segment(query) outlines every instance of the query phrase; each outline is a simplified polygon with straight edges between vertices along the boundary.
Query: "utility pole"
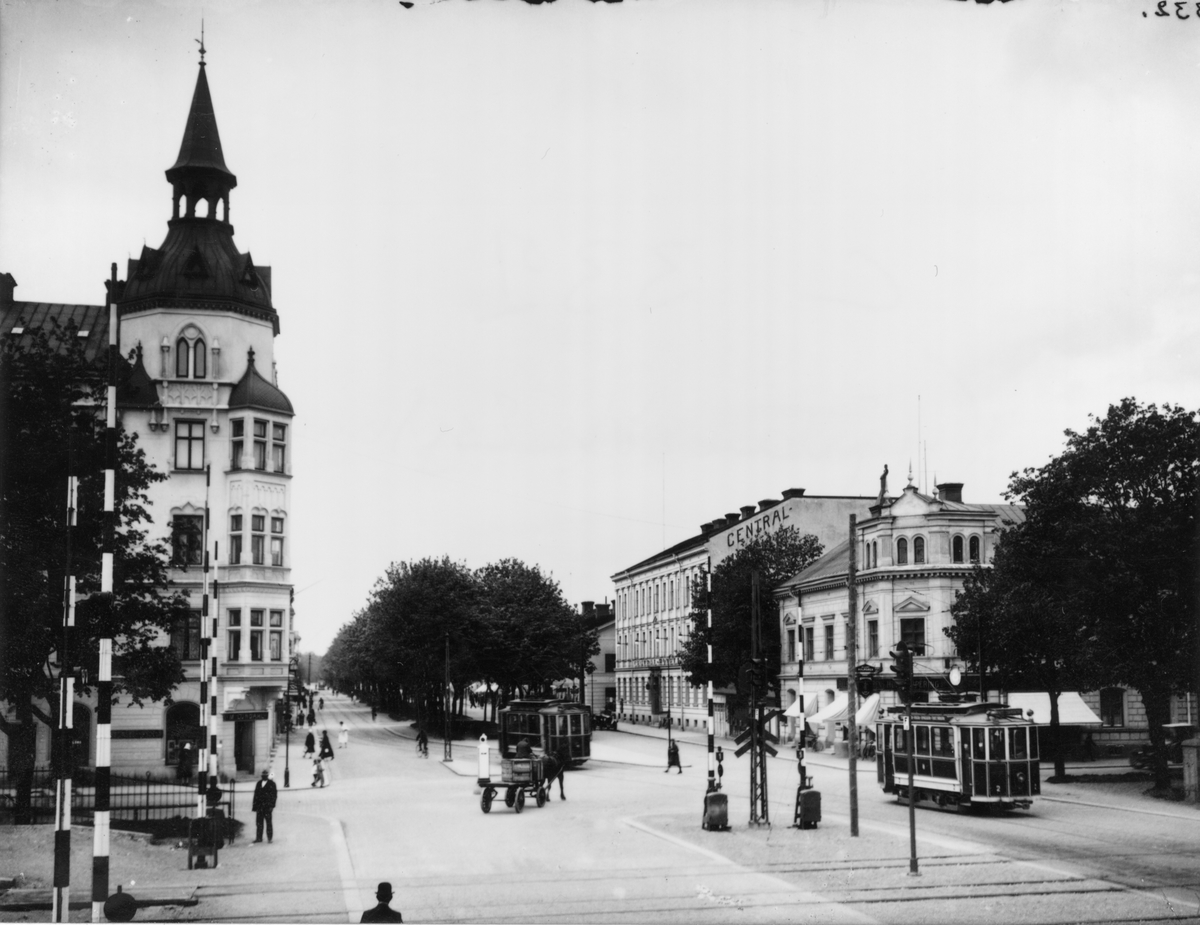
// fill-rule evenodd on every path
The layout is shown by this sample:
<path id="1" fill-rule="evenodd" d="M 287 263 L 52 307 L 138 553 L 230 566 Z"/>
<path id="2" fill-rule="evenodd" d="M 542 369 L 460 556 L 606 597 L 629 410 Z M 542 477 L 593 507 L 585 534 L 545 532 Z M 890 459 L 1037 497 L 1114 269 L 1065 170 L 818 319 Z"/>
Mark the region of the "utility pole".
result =
<path id="1" fill-rule="evenodd" d="M 857 651 L 857 598 L 856 589 L 857 567 L 857 543 L 856 514 L 849 514 L 849 552 L 847 582 L 849 601 L 846 635 L 848 713 L 848 750 L 850 821 L 850 833 L 853 838 L 859 836 L 858 819 L 857 754 L 858 733 L 856 720 L 857 704 L 857 677 L 856 673 Z"/>
<path id="2" fill-rule="evenodd" d="M 751 656 L 749 677 L 751 706 L 748 728 L 735 739 L 739 746 L 734 754 L 739 757 L 747 751 L 751 754 L 750 770 L 750 825 L 770 825 L 766 757 L 778 754 L 770 743 L 779 741 L 768 729 L 769 722 L 780 714 L 776 709 L 765 713 L 763 703 L 768 686 L 765 661 L 761 655 L 759 596 L 759 575 L 755 570 L 751 577 Z"/>
<path id="3" fill-rule="evenodd" d="M 445 721 L 444 726 L 445 731 L 444 738 L 444 755 L 443 762 L 450 762 L 452 758 L 451 729 L 450 675 L 449 646 L 449 636 L 447 631 L 445 638 L 444 694 L 443 699 Z"/>

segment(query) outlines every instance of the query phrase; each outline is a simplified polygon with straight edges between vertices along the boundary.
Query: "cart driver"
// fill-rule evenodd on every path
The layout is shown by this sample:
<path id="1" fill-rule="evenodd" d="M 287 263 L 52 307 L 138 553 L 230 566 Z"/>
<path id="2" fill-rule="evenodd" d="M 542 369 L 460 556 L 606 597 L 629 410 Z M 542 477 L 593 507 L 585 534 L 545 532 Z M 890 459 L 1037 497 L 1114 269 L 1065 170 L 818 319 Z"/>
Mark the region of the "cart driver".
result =
<path id="1" fill-rule="evenodd" d="M 527 738 L 522 738 L 518 743 L 516 747 L 515 757 L 520 758 L 528 758 L 532 757 L 532 750 L 529 742 Z"/>

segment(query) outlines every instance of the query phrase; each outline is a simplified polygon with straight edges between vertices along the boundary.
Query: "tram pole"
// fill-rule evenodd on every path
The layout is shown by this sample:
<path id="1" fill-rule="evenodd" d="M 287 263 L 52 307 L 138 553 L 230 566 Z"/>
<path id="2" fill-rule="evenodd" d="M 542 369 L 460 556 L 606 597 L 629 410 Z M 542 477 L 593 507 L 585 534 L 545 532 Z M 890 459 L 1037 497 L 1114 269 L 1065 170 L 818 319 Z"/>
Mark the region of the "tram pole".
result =
<path id="1" fill-rule="evenodd" d="M 447 631 L 445 635 L 445 667 L 443 704 L 444 708 L 444 730 L 444 755 L 443 762 L 450 762 L 452 758 L 451 729 L 451 703 L 449 665 L 449 636 Z"/>
<path id="2" fill-rule="evenodd" d="M 905 694 L 905 737 L 907 761 L 908 789 L 908 806 L 910 837 L 910 859 L 909 876 L 919 876 L 916 834 L 914 776 L 914 747 L 915 731 L 912 720 L 913 678 L 913 653 L 906 650 L 903 654 L 906 665 Z"/>
<path id="3" fill-rule="evenodd" d="M 849 551 L 847 582 L 849 600 L 846 633 L 848 713 L 848 752 L 850 835 L 856 838 L 859 834 L 858 815 L 857 760 L 858 733 L 856 720 L 857 700 L 857 602 L 856 593 L 857 559 L 856 514 L 849 514 Z"/>

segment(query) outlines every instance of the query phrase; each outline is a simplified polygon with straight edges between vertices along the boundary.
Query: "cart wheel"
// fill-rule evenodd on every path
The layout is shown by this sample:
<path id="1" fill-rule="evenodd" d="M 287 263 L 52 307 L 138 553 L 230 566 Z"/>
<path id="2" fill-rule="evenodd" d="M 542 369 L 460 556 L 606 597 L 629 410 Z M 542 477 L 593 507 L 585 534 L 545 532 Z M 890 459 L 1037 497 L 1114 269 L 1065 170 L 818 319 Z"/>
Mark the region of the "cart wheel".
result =
<path id="1" fill-rule="evenodd" d="M 543 807 L 546 803 L 547 797 L 546 791 L 544 787 L 540 787 L 537 792 L 536 797 L 536 803 L 539 808 Z"/>
<path id="2" fill-rule="evenodd" d="M 524 807 L 525 799 L 525 795 L 523 790 L 517 790 L 514 808 L 517 813 L 521 813 Z"/>
<path id="3" fill-rule="evenodd" d="M 511 786 L 506 790 L 505 799 L 505 803 L 507 807 L 512 808 L 515 802 L 517 793 L 517 788 Z"/>
<path id="4" fill-rule="evenodd" d="M 483 790 L 481 798 L 481 809 L 485 814 L 490 812 L 492 802 L 495 796 L 495 789 L 488 787 Z"/>

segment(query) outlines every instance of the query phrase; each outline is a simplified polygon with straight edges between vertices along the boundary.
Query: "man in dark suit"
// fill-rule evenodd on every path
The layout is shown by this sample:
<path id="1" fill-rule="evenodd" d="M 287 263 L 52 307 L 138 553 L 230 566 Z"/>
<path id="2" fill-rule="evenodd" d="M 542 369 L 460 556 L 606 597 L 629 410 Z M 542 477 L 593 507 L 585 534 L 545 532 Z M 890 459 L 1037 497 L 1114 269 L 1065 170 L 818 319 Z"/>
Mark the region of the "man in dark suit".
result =
<path id="1" fill-rule="evenodd" d="M 376 894 L 378 906 L 363 912 L 360 921 L 364 923 L 399 923 L 403 921 L 401 913 L 390 908 L 389 902 L 393 896 L 391 884 L 387 882 L 380 882 Z"/>
<path id="2" fill-rule="evenodd" d="M 257 782 L 252 799 L 252 810 L 256 815 L 256 836 L 255 843 L 261 843 L 265 823 L 268 842 L 273 841 L 273 826 L 272 815 L 277 799 L 277 788 L 273 780 L 269 779 L 268 770 L 264 769 L 261 775 L 261 779 Z"/>

